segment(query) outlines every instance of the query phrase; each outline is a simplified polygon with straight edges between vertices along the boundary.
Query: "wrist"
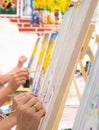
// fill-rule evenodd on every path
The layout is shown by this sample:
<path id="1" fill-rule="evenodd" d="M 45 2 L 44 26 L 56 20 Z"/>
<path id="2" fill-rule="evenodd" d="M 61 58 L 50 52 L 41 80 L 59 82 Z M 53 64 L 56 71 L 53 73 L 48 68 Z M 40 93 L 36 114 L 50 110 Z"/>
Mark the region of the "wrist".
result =
<path id="1" fill-rule="evenodd" d="M 10 78 L 10 74 L 8 73 L 6 74 L 4 74 L 0 76 L 0 85 L 3 85 L 8 82 Z"/>
<path id="2" fill-rule="evenodd" d="M 16 119 L 13 115 L 9 115 L 8 117 L 12 124 L 15 125 L 16 125 Z"/>
<path id="3" fill-rule="evenodd" d="M 14 130 L 23 130 L 17 126 L 16 125 L 16 129 Z"/>
<path id="4" fill-rule="evenodd" d="M 13 89 L 8 85 L 6 88 L 6 89 L 8 93 L 9 94 L 10 94 L 14 93 Z"/>

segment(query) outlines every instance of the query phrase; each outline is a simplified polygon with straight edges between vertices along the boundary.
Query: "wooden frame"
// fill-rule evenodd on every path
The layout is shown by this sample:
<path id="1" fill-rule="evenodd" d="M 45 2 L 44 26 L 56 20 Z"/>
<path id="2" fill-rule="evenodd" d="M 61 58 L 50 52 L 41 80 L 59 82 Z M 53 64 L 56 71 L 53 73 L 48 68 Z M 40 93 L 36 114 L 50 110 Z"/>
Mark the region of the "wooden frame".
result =
<path id="1" fill-rule="evenodd" d="M 10 0 L 7 1 L 9 2 L 5 3 L 1 1 L 3 0 L 0 0 L 0 16 L 9 16 L 13 17 L 14 15 L 14 17 L 19 15 L 19 0 L 11 0 L 11 3 Z"/>
<path id="2" fill-rule="evenodd" d="M 86 0 L 82 2 L 81 6 L 77 9 L 73 8 L 68 11 L 65 15 L 64 18 L 59 34 L 56 44 L 55 50 L 54 51 L 52 60 L 44 85 L 41 95 L 41 99 L 45 104 L 47 113 L 41 125 L 40 130 L 56 130 L 58 129 L 58 125 L 60 121 L 61 116 L 64 108 L 65 102 L 67 98 L 69 88 L 69 84 L 73 74 L 74 74 L 74 70 L 76 63 L 77 65 L 77 60 L 80 53 L 81 48 L 89 26 L 95 8 L 98 1 L 98 0 Z M 44 93 L 48 90 L 47 94 Z M 47 100 L 46 101 L 46 102 L 43 101 Z"/>
<path id="3" fill-rule="evenodd" d="M 99 130 L 99 126 L 98 122 L 99 116 L 99 45 L 97 51 L 97 52 L 95 56 L 95 60 L 94 60 L 90 70 L 89 77 L 86 85 L 85 88 L 82 99 L 80 105 L 76 118 L 74 124 L 73 130 Z"/>
<path id="4" fill-rule="evenodd" d="M 21 17 L 28 18 L 30 18 L 31 14 L 30 7 L 30 0 L 21 0 Z"/>

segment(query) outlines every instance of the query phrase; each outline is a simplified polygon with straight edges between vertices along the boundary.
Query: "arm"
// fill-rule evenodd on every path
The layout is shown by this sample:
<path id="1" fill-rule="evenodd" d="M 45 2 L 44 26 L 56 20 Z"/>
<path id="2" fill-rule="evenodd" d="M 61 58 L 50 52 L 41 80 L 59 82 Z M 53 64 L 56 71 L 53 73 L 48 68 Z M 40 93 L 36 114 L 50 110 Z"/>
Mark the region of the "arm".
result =
<path id="1" fill-rule="evenodd" d="M 7 100 L 8 96 L 8 95 L 12 94 L 12 92 L 7 86 L 6 88 L 2 88 L 0 91 L 0 106 L 4 104 L 3 103 Z"/>
<path id="2" fill-rule="evenodd" d="M 0 91 L 0 105 L 2 105 L 6 100 L 8 96 L 9 95 L 15 92 L 20 86 L 21 85 L 25 83 L 28 76 L 29 75 L 28 70 L 24 69 L 26 70 L 20 70 L 16 73 L 11 75 L 11 77 L 7 86 L 5 87 L 7 88 L 2 88 Z"/>
<path id="3" fill-rule="evenodd" d="M 8 82 L 10 78 L 10 74 L 8 73 L 6 74 L 0 75 L 0 86 L 1 86 Z"/>
<path id="4" fill-rule="evenodd" d="M 12 110 L 9 116 L 4 119 L 0 121 L 0 130 L 12 130 L 10 129 L 16 125 L 16 117 L 15 119 L 16 115 L 16 108 L 18 104 L 26 102 L 31 98 L 31 94 L 30 96 L 26 93 L 24 93 L 19 95 L 15 97 L 13 97 L 17 100 L 15 101 L 17 102 L 13 101 L 14 103 L 12 107 Z M 13 98 L 13 100 L 14 100 L 14 99 Z M 14 112 L 14 110 L 15 110 L 15 111 Z M 5 126 L 5 124 L 6 124 L 6 125 Z"/>
<path id="5" fill-rule="evenodd" d="M 16 123 L 16 121 L 14 117 L 12 116 L 8 116 L 8 117 L 4 119 L 1 121 L 0 122 L 0 130 L 11 130 L 11 129 Z M 6 124 L 6 125 L 5 126 L 5 124 Z"/>

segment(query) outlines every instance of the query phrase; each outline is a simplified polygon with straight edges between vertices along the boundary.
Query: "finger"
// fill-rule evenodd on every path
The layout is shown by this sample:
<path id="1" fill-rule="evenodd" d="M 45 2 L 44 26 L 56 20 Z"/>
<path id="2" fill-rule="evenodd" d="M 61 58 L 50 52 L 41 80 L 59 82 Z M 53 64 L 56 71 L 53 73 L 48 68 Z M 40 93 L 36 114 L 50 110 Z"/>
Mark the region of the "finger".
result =
<path id="1" fill-rule="evenodd" d="M 27 78 L 25 77 L 17 77 L 19 78 L 15 78 L 13 82 L 15 87 L 16 86 L 18 85 L 18 86 L 26 83 Z"/>
<path id="2" fill-rule="evenodd" d="M 17 99 L 23 96 L 25 96 L 26 91 L 25 93 L 24 91 L 24 93 L 22 93 L 18 95 L 14 94 L 8 95 L 8 97 L 13 98 L 11 99 L 16 98 L 17 98 Z"/>
<path id="3" fill-rule="evenodd" d="M 21 84 L 26 83 L 27 78 L 25 77 L 19 77 L 21 78 L 17 78 L 15 82 L 18 84 Z"/>
<path id="4" fill-rule="evenodd" d="M 28 92 L 27 94 L 32 97 L 37 97 L 39 96 L 35 96 L 32 92 Z"/>
<path id="5" fill-rule="evenodd" d="M 27 59 L 27 57 L 25 56 L 21 56 L 19 59 L 19 63 L 21 60 L 21 62 L 25 62 Z"/>
<path id="6" fill-rule="evenodd" d="M 40 110 L 43 106 L 41 102 L 39 101 L 32 106 L 33 111 L 35 109 L 36 112 Z"/>
<path id="7" fill-rule="evenodd" d="M 41 117 L 44 117 L 46 113 L 46 112 L 43 108 L 38 111 L 37 110 L 37 114 Z"/>
<path id="8" fill-rule="evenodd" d="M 20 97 L 28 95 L 29 96 L 32 98 L 34 97 L 38 97 L 36 96 L 31 92 L 25 92 L 23 93 L 22 93 L 16 96 L 15 94 L 7 95 L 10 97 L 15 97 L 20 98 Z"/>
<path id="9" fill-rule="evenodd" d="M 29 75 L 29 71 L 24 69 L 25 70 L 22 70 L 15 74 L 19 77 L 24 76 L 25 76 Z"/>
<path id="10" fill-rule="evenodd" d="M 13 100 L 19 104 L 26 104 L 31 98 L 31 97 L 25 94 L 26 95 L 21 96 L 17 98 L 13 98 L 15 99 Z"/>
<path id="11" fill-rule="evenodd" d="M 32 92 L 28 92 L 27 94 L 33 97 L 35 97 Z"/>
<path id="12" fill-rule="evenodd" d="M 17 74 L 29 73 L 28 69 L 22 69 L 24 70 L 19 70 L 16 72 L 12 74 L 14 74 L 19 75 Z"/>
<path id="13" fill-rule="evenodd" d="M 26 107 L 30 107 L 34 106 L 34 103 L 35 105 L 38 101 L 38 98 L 36 97 L 32 97 L 25 105 Z"/>
<path id="14" fill-rule="evenodd" d="M 19 98 L 26 95 L 27 93 L 28 92 L 23 92 L 25 93 L 22 93 L 16 96 L 18 98 Z"/>

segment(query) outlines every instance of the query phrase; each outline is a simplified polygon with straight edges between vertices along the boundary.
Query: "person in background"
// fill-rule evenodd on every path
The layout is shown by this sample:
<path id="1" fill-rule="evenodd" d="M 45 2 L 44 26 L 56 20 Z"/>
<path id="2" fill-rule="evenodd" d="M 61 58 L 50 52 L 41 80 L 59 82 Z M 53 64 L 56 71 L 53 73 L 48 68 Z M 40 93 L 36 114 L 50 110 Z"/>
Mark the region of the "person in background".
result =
<path id="1" fill-rule="evenodd" d="M 0 130 L 11 130 L 11 129 L 15 124 L 16 126 L 16 130 L 38 130 L 42 117 L 44 117 L 45 113 L 45 110 L 42 103 L 39 99 L 40 98 L 36 97 L 32 94 L 28 92 L 29 93 L 23 93 L 13 98 L 12 112 L 11 113 L 9 116 L 0 122 Z"/>

